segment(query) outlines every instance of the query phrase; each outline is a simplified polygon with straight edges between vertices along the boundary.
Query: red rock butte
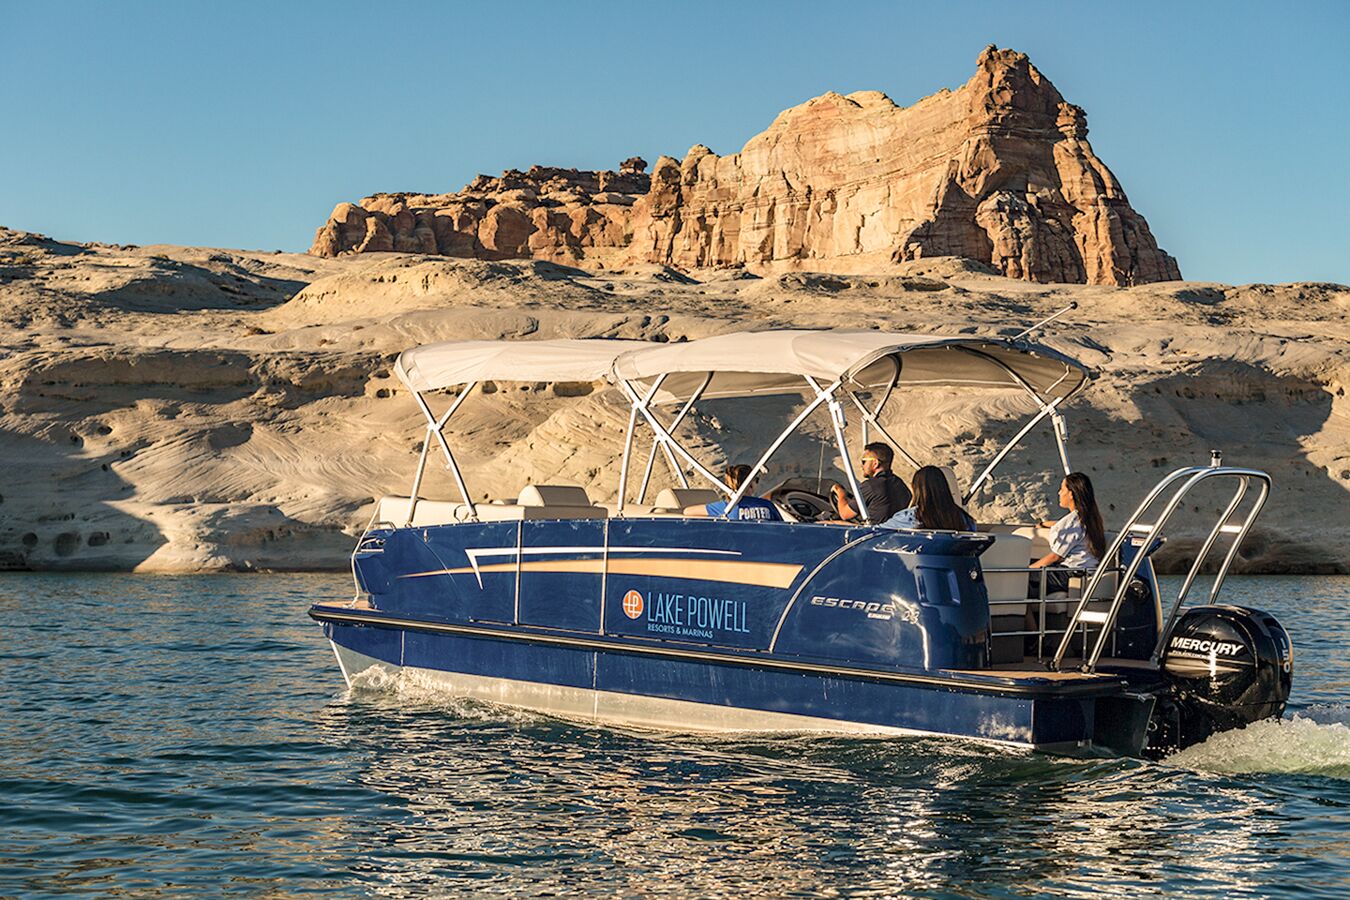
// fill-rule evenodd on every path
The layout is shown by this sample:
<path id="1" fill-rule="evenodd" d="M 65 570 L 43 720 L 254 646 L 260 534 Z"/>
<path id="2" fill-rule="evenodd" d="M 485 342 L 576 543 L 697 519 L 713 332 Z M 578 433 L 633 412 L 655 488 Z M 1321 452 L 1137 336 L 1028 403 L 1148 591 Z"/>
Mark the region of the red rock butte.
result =
<path id="1" fill-rule="evenodd" d="M 937 256 L 959 256 L 987 263 L 1006 276 L 1030 281 L 1128 285 L 1181 279 L 1176 260 L 1159 248 L 1144 218 L 1133 209 L 1117 180 L 1088 144 L 1085 112 L 1067 101 L 1023 54 L 990 46 L 981 53 L 974 76 L 956 91 L 944 90 L 902 109 L 881 92 L 829 93 L 787 110 L 735 155 L 721 156 L 698 144 L 681 161 L 662 155 L 647 175 L 647 162 L 634 157 L 612 172 L 539 167 L 478 177 L 460 192 L 435 195 L 392 192 L 338 205 L 318 232 L 309 253 L 329 257 L 350 253 L 396 251 L 482 259 L 535 259 L 599 269 L 651 263 L 688 268 L 743 266 L 758 273 L 803 270 L 850 273 L 876 271 L 892 263 Z"/>

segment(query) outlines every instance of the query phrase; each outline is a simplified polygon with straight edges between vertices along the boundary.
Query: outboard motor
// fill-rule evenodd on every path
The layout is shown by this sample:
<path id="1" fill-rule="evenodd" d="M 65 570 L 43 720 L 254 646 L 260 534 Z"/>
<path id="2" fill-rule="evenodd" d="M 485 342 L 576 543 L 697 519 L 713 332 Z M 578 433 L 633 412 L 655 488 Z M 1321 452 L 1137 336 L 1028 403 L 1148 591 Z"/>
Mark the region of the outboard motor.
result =
<path id="1" fill-rule="evenodd" d="M 1177 621 L 1170 634 L 1159 665 L 1164 685 L 1149 726 L 1147 755 L 1156 758 L 1203 741 L 1213 734 L 1282 714 L 1290 691 L 1293 656 L 1292 644 L 1284 628 L 1268 613 L 1243 607 L 1216 605 L 1190 609 Z"/>

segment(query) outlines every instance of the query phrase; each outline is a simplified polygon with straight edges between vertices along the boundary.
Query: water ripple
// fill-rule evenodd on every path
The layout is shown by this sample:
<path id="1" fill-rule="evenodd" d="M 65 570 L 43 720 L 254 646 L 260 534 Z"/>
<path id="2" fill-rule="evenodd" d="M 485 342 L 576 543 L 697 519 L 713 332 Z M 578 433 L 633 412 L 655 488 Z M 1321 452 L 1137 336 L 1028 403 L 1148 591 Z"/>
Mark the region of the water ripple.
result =
<path id="1" fill-rule="evenodd" d="M 792 734 L 693 736 L 585 725 L 451 697 L 416 678 L 369 677 L 344 691 L 330 652 L 303 612 L 310 599 L 345 596 L 350 581 L 328 576 L 219 576 L 160 578 L 101 576 L 7 576 L 0 587 L 8 624 L 0 641 L 0 710 L 0 895 L 248 893 L 406 896 L 458 892 L 486 895 L 804 896 L 927 897 L 1345 896 L 1350 881 L 1350 708 L 1344 703 L 1350 579 L 1231 579 L 1232 600 L 1269 609 L 1287 623 L 1297 645 L 1296 693 L 1287 718 L 1222 735 L 1158 764 L 1120 759 L 1073 760 L 929 738 L 866 738 Z"/>

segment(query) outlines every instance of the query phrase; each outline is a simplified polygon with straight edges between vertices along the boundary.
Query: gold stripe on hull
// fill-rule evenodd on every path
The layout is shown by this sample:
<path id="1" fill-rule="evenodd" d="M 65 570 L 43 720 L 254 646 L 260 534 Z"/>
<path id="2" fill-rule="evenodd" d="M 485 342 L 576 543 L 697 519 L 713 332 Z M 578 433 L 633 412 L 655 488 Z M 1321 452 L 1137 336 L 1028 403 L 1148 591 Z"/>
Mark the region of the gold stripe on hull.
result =
<path id="1" fill-rule="evenodd" d="M 607 568 L 608 574 L 687 579 L 770 587 L 784 589 L 790 586 L 802 569 L 802 565 L 746 561 L 714 560 L 609 558 Z M 541 561 L 537 560 L 479 565 L 476 569 L 470 566 L 429 571 L 402 576 L 407 578 L 454 574 L 470 574 L 520 572 L 601 574 L 606 572 L 606 560 L 602 558 Z"/>

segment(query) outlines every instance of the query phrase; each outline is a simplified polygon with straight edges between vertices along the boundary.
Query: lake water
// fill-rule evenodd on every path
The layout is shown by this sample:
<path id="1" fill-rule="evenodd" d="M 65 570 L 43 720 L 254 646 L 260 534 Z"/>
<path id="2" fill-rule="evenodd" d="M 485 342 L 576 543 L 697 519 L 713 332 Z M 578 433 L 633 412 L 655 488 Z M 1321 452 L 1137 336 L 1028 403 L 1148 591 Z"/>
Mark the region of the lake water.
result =
<path id="1" fill-rule="evenodd" d="M 1160 764 L 1129 760 L 1078 761 L 935 740 L 779 736 L 715 738 L 644 733 L 585 726 L 453 700 L 408 680 L 346 691 L 329 647 L 304 613 L 310 600 L 350 596 L 350 580 L 341 576 L 242 576 L 10 575 L 0 579 L 0 895 L 103 894 L 413 895 L 456 892 L 525 894 L 995 896 L 1350 896 L 1350 578 L 1232 578 L 1225 599 L 1274 612 L 1292 634 L 1296 648 L 1294 694 L 1285 719 L 1220 736 Z"/>

